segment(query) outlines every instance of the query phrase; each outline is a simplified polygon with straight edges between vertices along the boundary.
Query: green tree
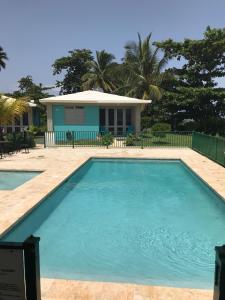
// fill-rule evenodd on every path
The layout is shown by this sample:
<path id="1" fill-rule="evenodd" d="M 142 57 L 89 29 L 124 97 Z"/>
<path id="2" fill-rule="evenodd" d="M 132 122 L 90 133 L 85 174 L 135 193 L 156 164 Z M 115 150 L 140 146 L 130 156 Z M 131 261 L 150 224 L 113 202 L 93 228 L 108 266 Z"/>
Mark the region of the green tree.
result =
<path id="1" fill-rule="evenodd" d="M 128 91 L 127 95 L 143 99 L 148 99 L 157 100 L 161 99 L 162 95 L 162 84 L 165 79 L 165 75 L 163 69 L 167 62 L 166 58 L 159 59 L 158 55 L 159 49 L 154 47 L 151 42 L 151 35 L 150 33 L 143 41 L 138 33 L 138 42 L 130 42 L 125 45 L 125 56 L 124 61 L 127 73 L 129 79 L 126 85 Z"/>
<path id="2" fill-rule="evenodd" d="M 155 110 L 158 114 L 158 117 L 166 121 L 170 121 L 174 127 L 184 119 L 192 119 L 198 124 L 197 128 L 201 131 L 210 132 L 210 126 L 213 131 L 212 122 L 208 121 L 214 119 L 216 124 L 219 120 L 223 120 L 225 115 L 225 89 L 217 87 L 216 78 L 225 76 L 225 29 L 211 29 L 209 26 L 204 33 L 203 39 L 197 40 L 186 39 L 181 42 L 176 42 L 170 39 L 162 42 L 155 43 L 157 47 L 163 50 L 167 59 L 176 59 L 181 62 L 181 66 L 171 68 L 169 71 L 174 73 L 174 78 L 166 88 L 166 92 L 163 97 L 163 101 L 156 107 L 155 105 Z M 221 124 L 224 122 L 218 122 Z"/>
<path id="3" fill-rule="evenodd" d="M 90 63 L 93 59 L 92 52 L 87 49 L 74 49 L 76 50 L 68 51 L 69 55 L 55 60 L 53 67 L 53 75 L 63 75 L 63 79 L 57 81 L 56 85 L 60 88 L 60 94 L 66 94 L 80 92 L 82 89 L 82 77 L 90 71 Z"/>
<path id="4" fill-rule="evenodd" d="M 104 50 L 100 51 L 96 51 L 96 60 L 91 61 L 89 64 L 90 71 L 85 74 L 82 78 L 83 82 L 82 86 L 84 90 L 96 88 L 98 88 L 104 91 L 105 92 L 112 93 L 116 88 L 115 83 L 114 85 L 113 70 L 117 64 L 114 62 L 115 58 L 113 54 L 109 53 L 108 53 Z"/>
<path id="5" fill-rule="evenodd" d="M 49 90 L 53 88 L 54 87 L 43 87 L 42 83 L 38 84 L 35 84 L 33 80 L 32 76 L 28 75 L 29 76 L 23 77 L 18 81 L 18 83 L 19 89 L 11 94 L 7 94 L 10 96 L 16 98 L 22 98 L 26 100 L 26 101 L 33 100 L 37 105 L 36 109 L 35 107 L 36 112 L 39 116 L 40 126 L 45 125 L 47 116 L 46 115 L 46 106 L 45 106 L 39 102 L 40 99 L 45 98 L 51 96 L 48 92 Z"/>
<path id="6" fill-rule="evenodd" d="M 6 51 L 5 53 L 3 49 L 0 45 L 0 72 L 1 70 L 2 69 L 6 67 L 5 59 L 6 61 L 8 58 L 6 54 Z"/>
<path id="7" fill-rule="evenodd" d="M 53 88 L 54 87 L 42 87 L 44 86 L 40 83 L 41 84 L 35 84 L 31 75 L 27 75 L 29 76 L 23 77 L 18 81 L 19 90 L 15 91 L 12 95 L 14 97 L 26 97 L 28 101 L 29 100 L 33 100 L 38 104 L 40 105 L 39 100 L 40 99 L 49 97 L 50 95 L 47 91 Z"/>
<path id="8" fill-rule="evenodd" d="M 30 88 L 31 90 L 34 85 L 32 76 L 28 75 L 29 76 L 23 77 L 18 81 L 19 89 L 22 92 L 20 93 L 25 93 L 29 92 Z"/>
<path id="9" fill-rule="evenodd" d="M 11 124 L 14 119 L 19 117 L 24 114 L 23 113 L 27 111 L 28 107 L 27 102 L 23 99 L 17 99 L 11 98 L 1 95 L 0 96 L 0 125 L 2 125 Z"/>

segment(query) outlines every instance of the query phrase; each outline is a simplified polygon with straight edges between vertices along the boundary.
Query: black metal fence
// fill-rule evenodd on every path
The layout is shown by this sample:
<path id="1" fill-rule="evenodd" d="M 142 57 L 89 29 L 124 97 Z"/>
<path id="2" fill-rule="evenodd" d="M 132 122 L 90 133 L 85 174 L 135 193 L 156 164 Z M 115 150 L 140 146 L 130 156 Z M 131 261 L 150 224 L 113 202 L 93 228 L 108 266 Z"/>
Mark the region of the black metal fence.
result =
<path id="1" fill-rule="evenodd" d="M 116 136 L 109 133 L 98 132 L 92 131 L 50 131 L 45 133 L 45 137 L 44 142 L 45 147 L 107 147 L 114 148 L 137 147 L 141 148 L 152 147 L 192 147 L 192 132 L 180 132 L 176 131 L 172 132 L 152 132 L 144 131 L 137 135 L 131 134 L 120 136 Z"/>
<path id="2" fill-rule="evenodd" d="M 28 152 L 28 149 L 31 148 L 35 147 L 35 141 L 33 136 L 30 132 L 24 131 L 26 132 L 16 133 L 11 133 L 5 134 L 1 133 L 0 136 L 0 158 L 1 158 L 6 154 L 11 154 L 11 153 L 19 151 L 23 149 L 27 152 Z"/>

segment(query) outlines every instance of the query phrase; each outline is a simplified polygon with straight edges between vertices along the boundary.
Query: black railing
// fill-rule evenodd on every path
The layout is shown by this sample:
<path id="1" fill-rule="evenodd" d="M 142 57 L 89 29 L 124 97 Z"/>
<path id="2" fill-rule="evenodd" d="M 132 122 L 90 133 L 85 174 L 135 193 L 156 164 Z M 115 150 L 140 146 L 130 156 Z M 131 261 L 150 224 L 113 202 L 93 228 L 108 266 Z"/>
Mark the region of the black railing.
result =
<path id="1" fill-rule="evenodd" d="M 17 133 L 8 133 L 6 134 L 0 133 L 0 157 L 2 158 L 5 154 L 9 154 L 14 152 L 19 151 L 23 149 L 27 152 L 29 152 L 28 149 L 31 148 L 35 147 L 35 141 L 33 136 L 34 135 L 27 131 L 23 132 Z"/>
<path id="2" fill-rule="evenodd" d="M 192 132 L 152 132 L 142 131 L 139 135 L 131 134 L 119 136 L 114 135 L 109 133 L 92 131 L 50 131 L 45 133 L 45 147 L 105 147 L 105 146 L 113 148 L 137 147 L 141 148 L 152 147 L 192 147 Z"/>

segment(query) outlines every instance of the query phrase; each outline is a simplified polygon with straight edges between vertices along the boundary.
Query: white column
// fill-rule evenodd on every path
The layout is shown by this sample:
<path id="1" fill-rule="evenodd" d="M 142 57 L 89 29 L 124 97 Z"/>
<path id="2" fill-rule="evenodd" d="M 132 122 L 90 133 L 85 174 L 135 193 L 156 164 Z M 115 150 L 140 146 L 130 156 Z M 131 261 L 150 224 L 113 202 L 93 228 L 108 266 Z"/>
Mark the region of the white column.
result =
<path id="1" fill-rule="evenodd" d="M 53 131 L 53 127 L 52 112 L 52 104 L 47 104 L 47 130 L 49 131 Z"/>
<path id="2" fill-rule="evenodd" d="M 117 108 L 114 108 L 114 133 L 117 137 Z"/>

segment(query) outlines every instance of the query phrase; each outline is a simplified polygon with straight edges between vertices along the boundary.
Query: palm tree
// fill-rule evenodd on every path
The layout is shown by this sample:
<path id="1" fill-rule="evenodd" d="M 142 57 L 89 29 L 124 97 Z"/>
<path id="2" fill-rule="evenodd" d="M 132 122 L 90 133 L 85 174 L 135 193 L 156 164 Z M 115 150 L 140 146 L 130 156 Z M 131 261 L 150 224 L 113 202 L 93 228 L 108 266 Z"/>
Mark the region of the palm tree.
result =
<path id="1" fill-rule="evenodd" d="M 5 68 L 6 64 L 5 65 L 5 60 L 7 60 L 8 59 L 6 53 L 6 51 L 5 53 L 2 47 L 0 47 L 0 70 L 1 72 L 1 68 Z"/>
<path id="2" fill-rule="evenodd" d="M 113 82 L 112 76 L 112 72 L 113 68 L 117 65 L 114 61 L 115 57 L 110 53 L 108 53 L 104 50 L 102 51 L 96 51 L 96 60 L 89 62 L 90 71 L 83 76 L 82 79 L 83 83 L 82 86 L 84 90 L 96 88 L 98 88 L 104 91 L 105 92 L 112 93 L 115 88 L 115 84 Z"/>
<path id="3" fill-rule="evenodd" d="M 28 110 L 28 105 L 26 100 L 21 98 L 19 99 L 10 98 L 5 96 L 1 96 L 0 94 L 0 126 L 5 125 L 12 123 L 13 120 L 19 117 Z"/>
<path id="4" fill-rule="evenodd" d="M 158 48 L 153 48 L 151 41 L 151 33 L 142 41 L 140 34 L 138 32 L 138 43 L 134 42 L 130 42 L 125 45 L 126 52 L 125 55 L 124 62 L 127 67 L 129 80 L 128 81 L 127 89 L 128 89 L 127 95 L 130 96 L 145 99 L 157 100 L 161 99 L 162 95 L 162 85 L 165 78 L 165 74 L 162 71 L 165 66 L 167 62 L 166 58 L 164 57 L 161 59 L 158 58 Z"/>

